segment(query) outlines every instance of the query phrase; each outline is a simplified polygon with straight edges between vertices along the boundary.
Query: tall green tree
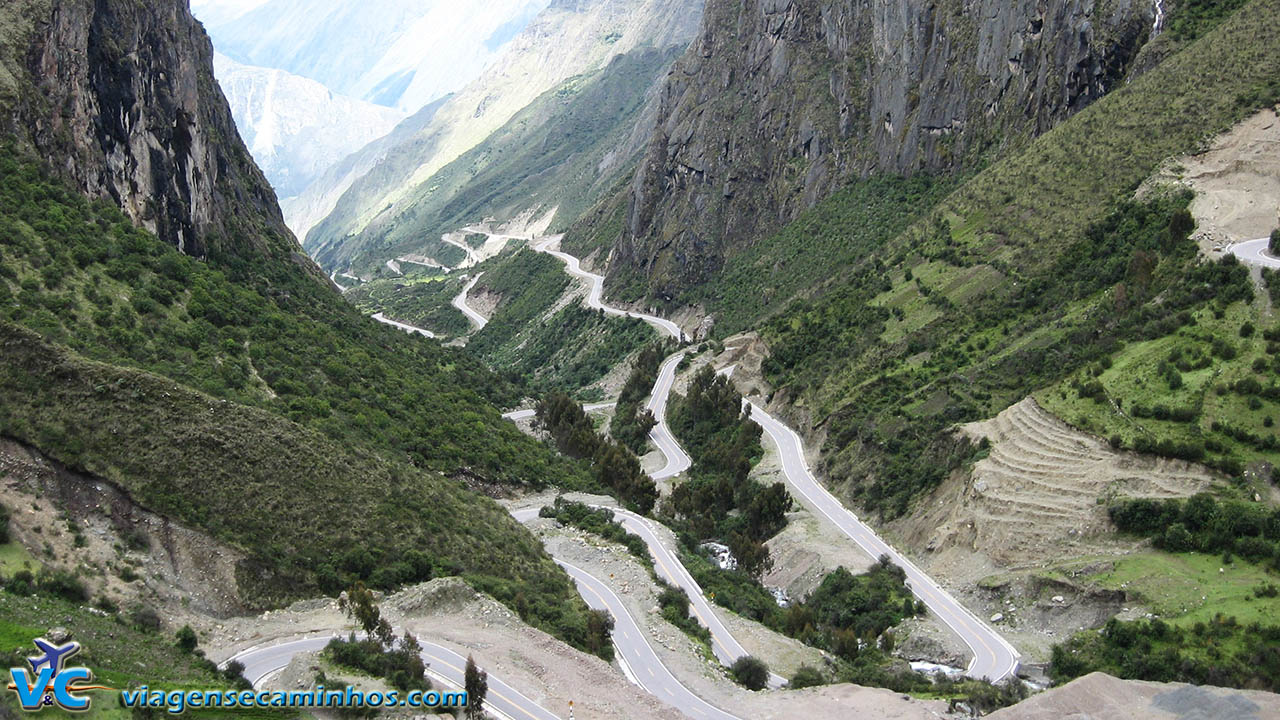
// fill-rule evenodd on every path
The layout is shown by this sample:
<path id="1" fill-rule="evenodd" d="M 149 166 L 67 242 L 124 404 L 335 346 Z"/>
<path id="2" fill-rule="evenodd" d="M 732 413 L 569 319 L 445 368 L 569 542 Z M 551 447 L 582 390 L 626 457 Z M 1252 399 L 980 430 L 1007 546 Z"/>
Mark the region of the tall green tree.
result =
<path id="1" fill-rule="evenodd" d="M 483 717 L 484 712 L 483 708 L 488 689 L 487 672 L 478 668 L 472 656 L 468 655 L 464 672 L 464 688 L 467 694 L 466 717 L 473 719 Z"/>

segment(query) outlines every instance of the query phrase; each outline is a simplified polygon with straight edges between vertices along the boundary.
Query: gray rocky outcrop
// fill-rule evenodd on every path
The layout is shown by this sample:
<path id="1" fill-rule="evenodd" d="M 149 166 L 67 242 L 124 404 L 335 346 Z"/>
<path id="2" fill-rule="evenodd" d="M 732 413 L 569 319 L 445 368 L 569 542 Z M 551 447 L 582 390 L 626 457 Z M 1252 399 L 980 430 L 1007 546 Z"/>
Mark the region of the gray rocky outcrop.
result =
<path id="1" fill-rule="evenodd" d="M 610 281 L 615 286 L 640 278 L 652 296 L 670 297 L 704 281 L 721 267 L 724 257 L 777 228 L 854 178 L 881 172 L 910 174 L 973 167 L 997 150 L 1042 133 L 1119 84 L 1150 33 L 1152 4 L 1127 0 L 968 0 L 858 0 L 710 0 L 706 5 L 702 30 L 670 77 L 646 157 L 627 192 L 629 212 L 616 245 Z"/>

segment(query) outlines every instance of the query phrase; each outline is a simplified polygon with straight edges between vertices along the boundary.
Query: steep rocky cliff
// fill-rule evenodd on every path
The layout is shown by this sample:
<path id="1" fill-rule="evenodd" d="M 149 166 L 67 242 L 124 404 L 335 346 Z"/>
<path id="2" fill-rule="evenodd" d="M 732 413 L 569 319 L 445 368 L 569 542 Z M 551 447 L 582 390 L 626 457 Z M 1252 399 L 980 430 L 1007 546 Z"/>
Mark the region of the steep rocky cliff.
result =
<path id="1" fill-rule="evenodd" d="M 114 201 L 130 218 L 188 254 L 203 258 L 212 249 L 286 250 L 295 245 L 283 222 L 272 189 L 252 161 L 236 131 L 229 109 L 212 76 L 213 48 L 199 23 L 191 16 L 186 0 L 139 0 L 131 3 L 100 0 L 15 0 L 0 8 L 4 71 L 0 83 L 0 130 L 16 137 L 88 195 Z"/>
<path id="2" fill-rule="evenodd" d="M 639 284 L 652 296 L 672 298 L 720 269 L 725 256 L 778 227 L 854 178 L 880 171 L 911 174 L 974 166 L 997 150 L 1043 132 L 1119 84 L 1150 33 L 1155 7 L 1143 0 L 978 0 L 888 0 L 872 3 L 843 0 L 708 0 L 701 33 L 677 67 L 665 91 L 659 121 L 646 158 L 627 193 L 628 215 L 615 242 L 611 284 Z"/>

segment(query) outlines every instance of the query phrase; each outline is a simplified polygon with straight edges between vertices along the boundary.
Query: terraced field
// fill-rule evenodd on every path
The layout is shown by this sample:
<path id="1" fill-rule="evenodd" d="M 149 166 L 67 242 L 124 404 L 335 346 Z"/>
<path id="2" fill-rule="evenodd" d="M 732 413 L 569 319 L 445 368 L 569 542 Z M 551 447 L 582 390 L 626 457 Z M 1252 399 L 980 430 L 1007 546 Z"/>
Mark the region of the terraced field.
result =
<path id="1" fill-rule="evenodd" d="M 1075 430 L 1027 398 L 988 420 L 963 426 L 962 431 L 976 440 L 986 438 L 992 443 L 988 456 L 976 462 L 964 489 L 954 488 L 956 502 L 944 503 L 951 521 L 937 524 L 933 546 L 958 545 L 985 553 L 998 565 L 1021 566 L 1041 563 L 1047 557 L 1059 556 L 1064 544 L 1089 544 L 1090 540 L 1113 530 L 1106 514 L 1105 499 L 1116 495 L 1158 497 L 1188 496 L 1209 486 L 1214 480 L 1206 469 L 1189 463 L 1114 450 L 1103 441 Z"/>

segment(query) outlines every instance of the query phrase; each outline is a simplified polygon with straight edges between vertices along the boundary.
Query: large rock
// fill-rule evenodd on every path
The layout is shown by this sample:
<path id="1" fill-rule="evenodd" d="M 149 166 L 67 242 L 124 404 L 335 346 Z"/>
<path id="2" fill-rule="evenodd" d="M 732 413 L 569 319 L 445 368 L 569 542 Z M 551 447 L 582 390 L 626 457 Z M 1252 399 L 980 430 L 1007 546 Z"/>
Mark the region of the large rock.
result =
<path id="1" fill-rule="evenodd" d="M 204 257 L 213 243 L 254 243 L 259 250 L 289 249 L 295 244 L 285 227 L 273 191 L 251 159 L 236 130 L 228 107 L 212 76 L 213 49 L 200 24 L 191 15 L 186 2 L 179 0 L 13 0 L 0 9 L 1 45 L 17 39 L 0 57 L 0 91 L 0 125 L 32 145 L 41 157 L 56 158 L 56 169 L 89 195 L 116 203 L 131 219 L 188 254 Z"/>

